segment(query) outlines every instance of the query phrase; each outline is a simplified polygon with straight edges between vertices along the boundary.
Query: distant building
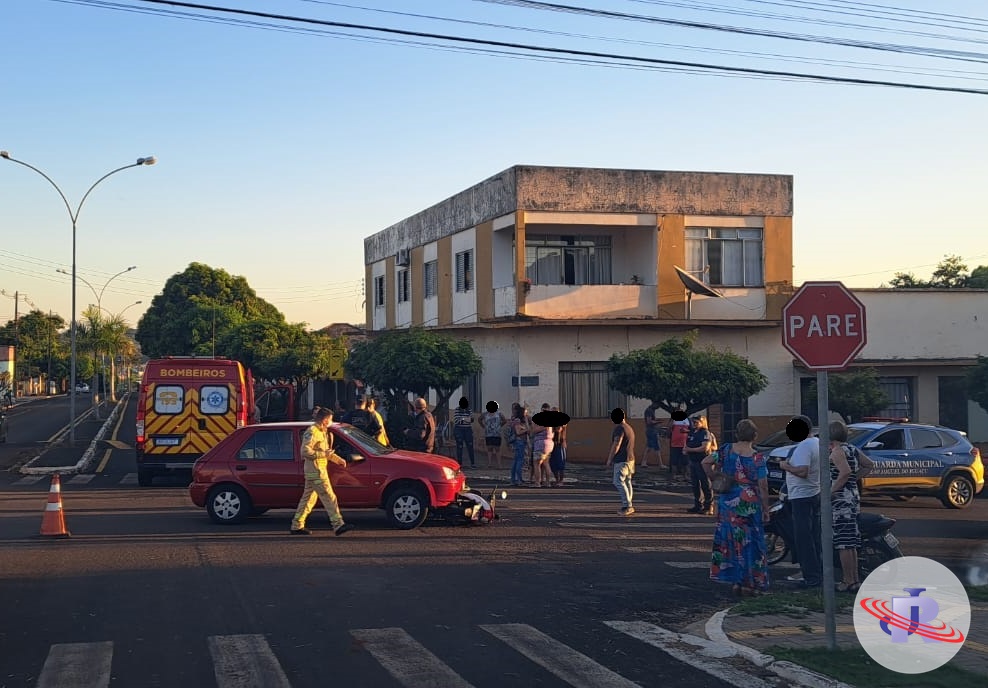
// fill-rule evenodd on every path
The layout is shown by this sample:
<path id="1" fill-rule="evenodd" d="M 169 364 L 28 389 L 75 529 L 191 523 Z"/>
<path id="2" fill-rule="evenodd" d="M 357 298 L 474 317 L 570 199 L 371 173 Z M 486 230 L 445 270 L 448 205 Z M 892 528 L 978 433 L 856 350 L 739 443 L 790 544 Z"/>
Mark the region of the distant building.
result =
<path id="1" fill-rule="evenodd" d="M 769 378 L 768 389 L 749 399 L 728 400 L 708 411 L 713 427 L 728 441 L 738 418 L 752 417 L 766 433 L 780 428 L 802 408 L 808 371 L 801 371 L 781 344 L 781 309 L 792 293 L 793 177 L 784 175 L 515 166 L 365 239 L 367 330 L 371 332 L 420 326 L 452 331 L 470 341 L 484 363 L 484 372 L 464 382 L 463 391 L 476 410 L 493 398 L 506 408 L 514 400 L 537 408 L 546 401 L 571 415 L 570 454 L 576 458 L 606 457 L 610 408 L 620 405 L 639 423 L 648 400 L 627 399 L 609 388 L 606 362 L 612 354 L 645 348 L 697 329 L 698 345 L 730 350 L 747 358 Z M 878 366 L 885 385 L 914 420 L 938 422 L 942 401 L 955 396 L 958 372 L 973 361 L 981 342 L 988 341 L 985 293 L 962 306 L 973 309 L 958 328 L 947 328 L 943 299 L 964 299 L 956 294 L 912 298 L 886 290 L 857 291 L 868 308 L 869 341 L 859 360 Z M 988 438 L 988 420 L 964 399 L 950 416 L 959 423 L 962 405 L 968 408 L 967 424 Z M 920 307 L 953 343 L 943 347 L 912 314 Z"/>

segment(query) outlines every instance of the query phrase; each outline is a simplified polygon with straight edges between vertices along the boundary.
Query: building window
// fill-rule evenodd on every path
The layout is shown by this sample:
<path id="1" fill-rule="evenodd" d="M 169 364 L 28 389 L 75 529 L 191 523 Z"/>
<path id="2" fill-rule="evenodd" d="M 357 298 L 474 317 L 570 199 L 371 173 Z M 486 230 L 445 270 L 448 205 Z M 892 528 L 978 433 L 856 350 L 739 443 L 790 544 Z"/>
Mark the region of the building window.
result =
<path id="1" fill-rule="evenodd" d="M 738 398 L 722 404 L 722 416 L 721 423 L 722 427 L 720 435 L 717 439 L 719 444 L 727 443 L 736 441 L 735 434 L 735 429 L 739 421 L 748 417 L 748 402 L 747 398 Z"/>
<path id="2" fill-rule="evenodd" d="M 611 284 L 611 236 L 555 235 L 531 234 L 526 236 L 525 246 L 526 258 L 526 277 L 534 284 L 554 284 L 577 285 Z"/>
<path id="3" fill-rule="evenodd" d="M 382 275 L 374 278 L 374 303 L 376 307 L 383 307 L 385 304 L 385 277 Z"/>
<path id="4" fill-rule="evenodd" d="M 574 418 L 607 418 L 615 407 L 627 408 L 627 396 L 609 387 L 609 375 L 607 362 L 558 362 L 560 410 Z"/>
<path id="5" fill-rule="evenodd" d="M 455 254 L 456 280 L 456 292 L 467 292 L 473 289 L 473 249 L 461 252 Z"/>
<path id="6" fill-rule="evenodd" d="M 736 287 L 764 287 L 763 266 L 763 230 L 739 228 L 692 228 L 686 228 L 686 271 L 711 286 Z"/>
<path id="7" fill-rule="evenodd" d="M 438 267 L 437 260 L 424 263 L 424 279 L 423 288 L 424 298 L 429 298 L 437 295 L 438 287 L 437 275 Z"/>
<path id="8" fill-rule="evenodd" d="M 915 410 L 914 406 L 913 383 L 913 378 L 907 377 L 879 377 L 879 386 L 890 401 L 889 405 L 875 414 L 879 417 L 896 418 L 913 418 Z"/>
<path id="9" fill-rule="evenodd" d="M 408 302 L 410 299 L 410 282 L 409 269 L 398 270 L 397 277 L 397 299 L 399 303 L 404 302 Z"/>

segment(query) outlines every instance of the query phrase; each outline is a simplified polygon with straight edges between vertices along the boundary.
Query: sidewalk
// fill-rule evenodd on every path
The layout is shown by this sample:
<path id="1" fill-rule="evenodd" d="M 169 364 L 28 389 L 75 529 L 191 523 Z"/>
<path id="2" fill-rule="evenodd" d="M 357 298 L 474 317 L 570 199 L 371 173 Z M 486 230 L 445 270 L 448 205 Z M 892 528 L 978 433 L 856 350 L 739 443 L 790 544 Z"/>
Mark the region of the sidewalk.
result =
<path id="1" fill-rule="evenodd" d="M 725 610 L 714 615 L 704 626 L 703 633 L 709 640 L 733 649 L 739 655 L 760 666 L 769 668 L 785 678 L 796 679 L 781 672 L 792 672 L 795 665 L 785 662 L 778 662 L 778 667 L 773 666 L 774 658 L 764 652 L 773 645 L 796 649 L 826 649 L 828 645 L 825 629 L 825 617 L 823 613 L 811 612 L 804 616 L 770 615 L 740 616 Z M 984 685 L 988 684 L 988 645 L 983 642 L 988 636 L 988 604 L 974 601 L 968 638 L 959 652 L 947 664 L 984 676 Z M 848 609 L 835 613 L 836 641 L 839 648 L 844 649 L 860 647 L 854 630 L 852 612 Z M 843 686 L 847 685 L 799 667 L 800 682 L 793 685 Z"/>
<path id="2" fill-rule="evenodd" d="M 23 474 L 74 474 L 86 469 L 100 447 L 102 438 L 108 434 L 116 421 L 116 415 L 123 406 L 120 402 L 106 402 L 101 408 L 99 417 L 96 416 L 95 409 L 89 408 L 76 419 L 74 443 L 70 442 L 70 433 L 67 428 L 43 450 L 39 456 L 27 462 L 19 471 Z"/>

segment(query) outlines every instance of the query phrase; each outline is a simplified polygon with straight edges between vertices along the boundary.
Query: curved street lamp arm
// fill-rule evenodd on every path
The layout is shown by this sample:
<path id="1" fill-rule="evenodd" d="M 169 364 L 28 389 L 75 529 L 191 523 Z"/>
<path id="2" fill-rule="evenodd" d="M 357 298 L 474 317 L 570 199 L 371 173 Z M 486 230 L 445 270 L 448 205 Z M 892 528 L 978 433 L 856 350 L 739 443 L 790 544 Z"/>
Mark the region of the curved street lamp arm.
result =
<path id="1" fill-rule="evenodd" d="M 102 296 L 105 290 L 110 283 L 117 277 L 130 271 L 134 270 L 138 266 L 130 266 L 119 272 L 114 275 L 105 282 L 97 297 L 98 305 L 101 305 Z"/>
<path id="2" fill-rule="evenodd" d="M 74 216 L 72 217 L 73 223 L 75 223 L 83 205 L 90 194 L 101 182 L 110 176 L 124 170 L 135 167 L 147 164 L 144 158 L 140 158 L 137 162 L 126 165 L 113 170 L 105 174 L 94 182 L 85 193 L 79 203 Z"/>
<path id="3" fill-rule="evenodd" d="M 58 193 L 63 201 L 72 222 L 75 224 L 77 213 L 74 215 L 69 202 L 65 195 L 60 188 L 46 173 L 30 164 L 12 157 L 4 150 L 0 155 L 4 158 L 33 170 L 47 180 Z"/>

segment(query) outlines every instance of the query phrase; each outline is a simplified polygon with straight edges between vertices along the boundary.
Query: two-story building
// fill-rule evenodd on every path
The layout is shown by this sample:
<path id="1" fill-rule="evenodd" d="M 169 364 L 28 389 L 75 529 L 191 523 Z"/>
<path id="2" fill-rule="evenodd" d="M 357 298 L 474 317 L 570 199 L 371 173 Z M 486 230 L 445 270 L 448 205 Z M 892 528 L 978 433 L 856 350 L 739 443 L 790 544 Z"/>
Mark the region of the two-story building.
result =
<path id="1" fill-rule="evenodd" d="M 558 405 L 574 419 L 568 430 L 572 458 L 603 459 L 608 447 L 611 408 L 622 405 L 639 428 L 647 400 L 625 398 L 608 387 L 607 362 L 611 355 L 646 348 L 697 329 L 697 346 L 729 350 L 747 358 L 770 379 L 766 390 L 748 399 L 731 400 L 708 410 L 713 428 L 729 442 L 736 419 L 749 416 L 768 432 L 783 428 L 791 415 L 806 407 L 807 386 L 815 377 L 799 367 L 781 344 L 781 309 L 793 292 L 793 177 L 780 175 L 515 166 L 365 239 L 368 329 L 372 331 L 419 326 L 449 330 L 470 341 L 484 363 L 483 373 L 464 383 L 463 392 L 477 410 L 493 398 L 505 409 L 515 400 L 536 409 L 544 402 Z M 886 289 L 858 291 L 868 310 L 869 342 L 854 365 L 875 366 L 892 401 L 882 415 L 903 415 L 920 422 L 944 423 L 970 432 L 973 441 L 988 441 L 988 413 L 965 397 L 961 377 L 988 342 L 988 293 L 980 290 L 910 292 Z"/>
<path id="2" fill-rule="evenodd" d="M 546 401 L 558 405 L 575 420 L 570 428 L 571 455 L 598 454 L 608 438 L 609 411 L 619 404 L 639 419 L 647 401 L 626 399 L 608 387 L 606 362 L 613 353 L 641 349 L 699 328 L 698 344 L 733 350 L 749 358 L 772 378 L 768 390 L 755 397 L 726 404 L 720 424 L 745 416 L 777 426 L 796 402 L 791 358 L 779 345 L 779 317 L 792 288 L 792 176 L 776 175 L 515 166 L 365 239 L 368 329 L 374 330 L 423 326 L 453 330 L 470 341 L 484 362 L 484 372 L 464 385 L 475 409 L 494 398 L 505 408 L 514 400 L 537 407 Z M 677 268 L 716 290 L 720 298 L 688 292 Z"/>

